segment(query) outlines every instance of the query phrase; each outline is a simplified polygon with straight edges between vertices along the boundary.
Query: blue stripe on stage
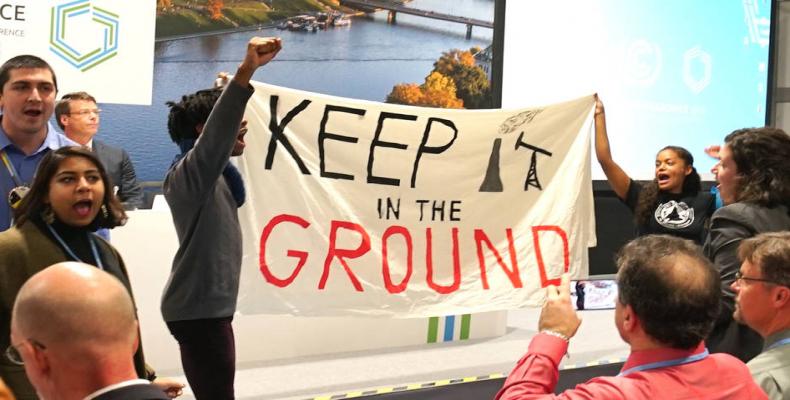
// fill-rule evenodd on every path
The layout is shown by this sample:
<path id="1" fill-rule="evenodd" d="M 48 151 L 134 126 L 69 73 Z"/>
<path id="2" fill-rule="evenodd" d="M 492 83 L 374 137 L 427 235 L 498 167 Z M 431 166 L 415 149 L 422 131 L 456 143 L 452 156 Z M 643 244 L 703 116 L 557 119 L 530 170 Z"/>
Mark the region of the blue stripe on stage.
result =
<path id="1" fill-rule="evenodd" d="M 455 316 L 446 316 L 445 320 L 444 339 L 445 342 L 454 340 L 453 339 L 454 333 L 454 328 Z"/>

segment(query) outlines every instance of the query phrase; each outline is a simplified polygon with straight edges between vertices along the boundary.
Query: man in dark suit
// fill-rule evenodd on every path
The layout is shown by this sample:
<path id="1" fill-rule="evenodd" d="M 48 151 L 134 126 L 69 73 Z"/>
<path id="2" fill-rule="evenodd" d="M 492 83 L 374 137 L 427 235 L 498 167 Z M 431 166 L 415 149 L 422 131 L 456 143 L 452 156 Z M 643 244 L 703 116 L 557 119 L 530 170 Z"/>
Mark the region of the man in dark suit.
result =
<path id="1" fill-rule="evenodd" d="M 143 192 L 137 180 L 134 168 L 127 152 L 123 149 L 114 147 L 93 139 L 99 128 L 101 110 L 97 106 L 95 98 L 85 92 L 75 92 L 63 95 L 55 108 L 56 119 L 58 124 L 68 138 L 93 150 L 102 162 L 117 191 L 116 194 L 127 209 L 134 209 L 142 206 L 143 200 Z"/>
<path id="2" fill-rule="evenodd" d="M 32 276 L 20 289 L 13 308 L 11 327 L 11 345 L 5 353 L 10 361 L 24 364 L 26 374 L 42 399 L 141 400 L 163 400 L 180 395 L 183 385 L 170 386 L 167 394 L 149 381 L 138 379 L 133 360 L 138 343 L 138 328 L 133 304 L 126 288 L 113 276 L 95 267 L 75 262 L 67 262 L 54 265 Z"/>

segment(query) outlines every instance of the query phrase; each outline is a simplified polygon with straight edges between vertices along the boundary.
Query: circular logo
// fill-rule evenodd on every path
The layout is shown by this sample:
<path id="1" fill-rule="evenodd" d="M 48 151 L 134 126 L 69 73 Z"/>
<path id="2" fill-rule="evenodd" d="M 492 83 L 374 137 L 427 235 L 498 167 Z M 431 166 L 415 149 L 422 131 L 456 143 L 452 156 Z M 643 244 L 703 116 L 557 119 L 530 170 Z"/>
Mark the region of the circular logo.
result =
<path id="1" fill-rule="evenodd" d="M 655 211 L 655 220 L 662 226 L 671 229 L 681 229 L 690 226 L 694 221 L 694 209 L 683 202 L 679 202 L 672 200 L 668 202 L 660 204 Z"/>
<path id="2" fill-rule="evenodd" d="M 626 52 L 625 65 L 626 77 L 630 82 L 639 86 L 646 87 L 652 86 L 658 78 L 661 72 L 663 62 L 662 57 L 661 48 L 657 45 L 643 39 L 639 39 L 631 43 Z"/>

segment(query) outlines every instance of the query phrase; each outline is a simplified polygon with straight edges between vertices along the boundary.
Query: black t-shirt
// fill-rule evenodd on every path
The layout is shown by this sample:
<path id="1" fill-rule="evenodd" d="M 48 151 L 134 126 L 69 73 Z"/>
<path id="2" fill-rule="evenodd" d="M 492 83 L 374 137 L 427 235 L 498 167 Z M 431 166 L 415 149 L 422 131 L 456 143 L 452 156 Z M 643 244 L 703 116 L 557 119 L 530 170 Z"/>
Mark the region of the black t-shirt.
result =
<path id="1" fill-rule="evenodd" d="M 715 197 L 710 193 L 700 191 L 693 195 L 676 194 L 664 192 L 659 192 L 655 206 L 646 224 L 638 224 L 636 235 L 640 236 L 651 234 L 669 234 L 691 240 L 700 245 L 704 242 L 710 218 L 715 210 Z M 644 187 L 631 179 L 624 203 L 634 212 L 638 203 L 639 195 Z"/>

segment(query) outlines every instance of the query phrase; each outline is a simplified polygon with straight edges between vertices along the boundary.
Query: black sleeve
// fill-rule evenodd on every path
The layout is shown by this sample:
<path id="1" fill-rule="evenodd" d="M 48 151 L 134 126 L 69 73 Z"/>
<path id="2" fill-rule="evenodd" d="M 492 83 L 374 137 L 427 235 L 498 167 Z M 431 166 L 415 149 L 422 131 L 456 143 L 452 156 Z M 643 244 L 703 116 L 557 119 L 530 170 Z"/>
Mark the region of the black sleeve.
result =
<path id="1" fill-rule="evenodd" d="M 629 186 L 626 194 L 626 198 L 621 200 L 633 213 L 636 208 L 637 204 L 638 204 L 639 196 L 642 190 L 642 185 L 638 183 L 631 179 L 629 182 Z"/>
<path id="2" fill-rule="evenodd" d="M 705 242 L 709 234 L 713 214 L 716 210 L 716 199 L 713 193 L 701 191 L 698 194 L 699 211 L 695 209 L 695 212 L 699 213 L 699 217 L 702 218 L 702 226 L 700 230 L 699 241 L 700 244 Z"/>
<path id="3" fill-rule="evenodd" d="M 719 272 L 722 284 L 721 288 L 725 315 L 731 316 L 734 308 L 734 293 L 730 286 L 735 279 L 735 275 L 741 264 L 737 255 L 737 249 L 743 239 L 749 238 L 755 235 L 755 231 L 733 207 L 726 207 L 717 211 L 711 221 L 708 242 L 706 247 L 707 255 Z"/>

